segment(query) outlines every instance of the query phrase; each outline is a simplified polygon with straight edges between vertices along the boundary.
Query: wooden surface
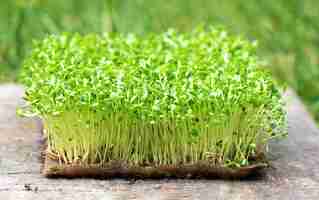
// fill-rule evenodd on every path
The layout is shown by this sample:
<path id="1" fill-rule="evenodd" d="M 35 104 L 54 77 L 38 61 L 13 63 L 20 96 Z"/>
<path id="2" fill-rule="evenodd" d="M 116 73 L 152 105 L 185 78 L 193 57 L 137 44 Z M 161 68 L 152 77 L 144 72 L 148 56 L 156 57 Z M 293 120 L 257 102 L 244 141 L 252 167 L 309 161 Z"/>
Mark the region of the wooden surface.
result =
<path id="1" fill-rule="evenodd" d="M 15 200 L 30 199 L 34 200 L 51 199 L 65 200 L 70 199 L 123 199 L 170 200 L 187 199 L 205 199 L 210 200 L 219 199 L 243 199 L 247 200 L 256 199 L 282 199 L 310 199 L 314 200 L 319 199 L 319 131 L 301 103 L 290 91 L 288 95 L 289 137 L 281 142 L 273 141 L 270 147 L 270 157 L 274 168 L 269 170 L 262 176 L 253 179 L 242 181 L 202 180 L 165 180 L 131 181 L 118 179 L 112 180 L 74 179 L 76 180 L 57 179 L 53 180 L 45 178 L 39 173 L 41 165 L 38 159 L 39 155 L 37 140 L 40 134 L 40 126 L 37 120 L 17 118 L 15 112 L 17 105 L 22 102 L 23 88 L 13 85 L 0 85 L 0 200 Z"/>

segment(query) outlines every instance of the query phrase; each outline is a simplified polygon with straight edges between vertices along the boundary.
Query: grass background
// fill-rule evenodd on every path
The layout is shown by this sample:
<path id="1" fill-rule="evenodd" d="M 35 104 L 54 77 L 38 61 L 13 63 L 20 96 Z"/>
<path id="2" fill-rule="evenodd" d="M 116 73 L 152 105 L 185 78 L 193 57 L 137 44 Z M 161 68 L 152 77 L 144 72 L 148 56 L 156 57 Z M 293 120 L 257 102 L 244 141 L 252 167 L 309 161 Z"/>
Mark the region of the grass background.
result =
<path id="1" fill-rule="evenodd" d="M 2 0 L 0 7 L 0 81 L 14 81 L 23 58 L 28 54 L 33 39 L 41 38 L 48 34 L 67 31 L 80 33 L 114 31 L 121 32 L 134 32 L 140 34 L 144 34 L 148 32 L 160 32 L 170 27 L 174 27 L 180 30 L 186 31 L 201 23 L 221 25 L 226 26 L 232 33 L 241 34 L 251 39 L 259 41 L 259 54 L 266 58 L 267 64 L 279 80 L 287 83 L 294 88 L 311 110 L 315 118 L 319 121 L 319 4 L 318 0 L 269 0 L 265 1 L 247 0 L 174 0 L 167 1 L 161 0 L 87 0 Z"/>

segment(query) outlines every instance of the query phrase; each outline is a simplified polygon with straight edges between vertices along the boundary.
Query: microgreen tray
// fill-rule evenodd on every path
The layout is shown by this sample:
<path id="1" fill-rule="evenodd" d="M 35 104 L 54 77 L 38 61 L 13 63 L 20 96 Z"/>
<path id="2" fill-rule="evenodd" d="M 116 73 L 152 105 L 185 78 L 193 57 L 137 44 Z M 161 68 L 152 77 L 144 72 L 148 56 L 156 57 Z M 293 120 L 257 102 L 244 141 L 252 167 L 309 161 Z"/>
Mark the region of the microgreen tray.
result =
<path id="1" fill-rule="evenodd" d="M 281 95 L 281 89 L 256 54 L 256 42 L 230 35 L 224 29 L 212 27 L 205 28 L 200 27 L 191 32 L 183 33 L 173 30 L 141 36 L 131 34 L 107 33 L 103 35 L 90 34 L 84 36 L 77 34 L 52 35 L 41 41 L 35 42 L 32 52 L 25 61 L 21 76 L 26 88 L 25 98 L 29 107 L 24 113 L 38 116 L 42 119 L 46 141 L 44 174 L 48 176 L 61 175 L 72 176 L 112 177 L 116 176 L 167 177 L 242 177 L 266 166 L 264 157 L 269 140 L 286 135 L 286 114 Z"/>

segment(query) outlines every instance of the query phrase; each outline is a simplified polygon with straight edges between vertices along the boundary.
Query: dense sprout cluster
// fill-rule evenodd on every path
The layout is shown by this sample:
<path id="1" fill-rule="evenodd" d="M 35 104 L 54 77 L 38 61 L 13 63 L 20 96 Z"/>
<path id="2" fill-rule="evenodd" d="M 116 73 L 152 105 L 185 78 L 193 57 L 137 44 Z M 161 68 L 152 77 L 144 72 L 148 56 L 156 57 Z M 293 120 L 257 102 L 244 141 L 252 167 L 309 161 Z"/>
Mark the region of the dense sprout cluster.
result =
<path id="1" fill-rule="evenodd" d="M 248 164 L 248 158 L 258 151 L 258 146 L 264 146 L 270 138 L 285 133 L 285 117 L 280 92 L 274 83 L 270 74 L 261 68 L 255 52 L 255 44 L 238 37 L 229 36 L 224 30 L 216 28 L 203 29 L 199 28 L 189 33 L 179 33 L 173 30 L 160 34 L 151 34 L 143 38 L 133 34 L 125 35 L 108 33 L 102 36 L 94 35 L 83 36 L 66 34 L 58 36 L 51 36 L 40 42 L 36 42 L 30 57 L 25 61 L 22 76 L 26 89 L 26 99 L 33 112 L 44 118 L 47 123 L 52 152 L 59 155 L 67 162 L 78 160 L 85 162 L 99 162 L 117 159 L 131 161 L 135 163 L 146 162 L 161 164 L 167 164 L 205 160 L 213 157 L 221 163 L 233 163 Z M 72 142 L 81 134 L 81 138 L 96 136 L 96 150 L 80 144 L 86 141 Z M 90 130 L 85 133 L 80 133 L 86 125 Z M 123 147 L 113 147 L 118 143 L 123 143 Z M 85 152 L 93 155 L 82 158 Z M 68 118 L 70 126 L 64 126 Z M 178 140 L 171 145 L 172 139 Z M 84 135 L 93 131 L 88 137 Z"/>

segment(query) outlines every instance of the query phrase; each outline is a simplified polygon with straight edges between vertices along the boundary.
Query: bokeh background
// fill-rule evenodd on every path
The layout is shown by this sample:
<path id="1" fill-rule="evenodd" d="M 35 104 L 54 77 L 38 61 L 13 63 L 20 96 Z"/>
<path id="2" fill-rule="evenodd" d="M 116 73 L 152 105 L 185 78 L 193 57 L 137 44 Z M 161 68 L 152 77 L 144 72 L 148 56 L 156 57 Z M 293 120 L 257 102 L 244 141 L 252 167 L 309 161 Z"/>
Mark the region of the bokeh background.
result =
<path id="1" fill-rule="evenodd" d="M 184 31 L 190 30 L 199 24 L 216 25 L 225 26 L 230 32 L 243 35 L 250 39 L 259 41 L 259 54 L 267 61 L 266 65 L 270 68 L 277 80 L 290 86 L 300 95 L 317 121 L 319 122 L 319 0 L 313 0 L 1 0 L 0 9 L 0 82 L 15 81 L 21 64 L 30 51 L 33 40 L 42 38 L 49 34 L 64 32 L 75 32 L 86 33 L 93 32 L 100 33 L 108 31 L 128 33 L 133 32 L 139 34 L 144 34 L 148 32 L 162 32 L 171 27 Z"/>

